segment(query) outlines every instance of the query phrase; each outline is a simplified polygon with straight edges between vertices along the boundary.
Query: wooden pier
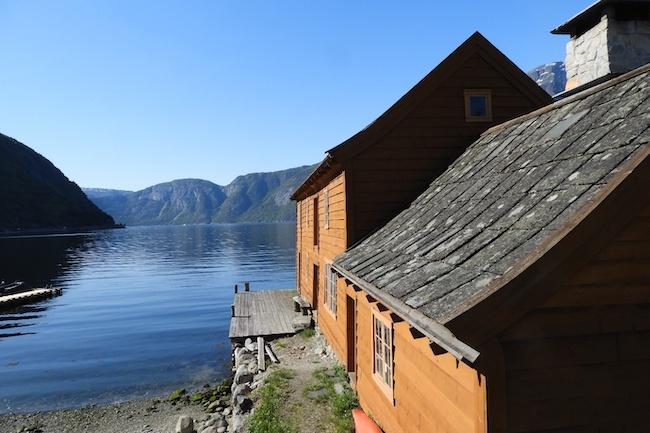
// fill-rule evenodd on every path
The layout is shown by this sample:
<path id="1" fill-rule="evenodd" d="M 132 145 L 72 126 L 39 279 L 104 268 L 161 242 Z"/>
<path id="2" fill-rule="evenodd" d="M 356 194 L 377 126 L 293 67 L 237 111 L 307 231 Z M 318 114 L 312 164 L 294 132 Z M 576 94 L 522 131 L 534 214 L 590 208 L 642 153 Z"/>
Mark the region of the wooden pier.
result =
<path id="1" fill-rule="evenodd" d="M 255 292 L 251 291 L 235 292 L 229 335 L 230 339 L 241 339 L 259 337 L 268 337 L 290 335 L 297 333 L 296 320 L 304 319 L 305 315 L 300 312 L 296 312 L 293 299 L 297 294 L 296 289 L 272 290 Z"/>
<path id="2" fill-rule="evenodd" d="M 33 302 L 47 298 L 60 295 L 62 292 L 62 288 L 42 288 L 40 289 L 35 289 L 10 295 L 0 296 L 0 309 L 2 309 Z"/>

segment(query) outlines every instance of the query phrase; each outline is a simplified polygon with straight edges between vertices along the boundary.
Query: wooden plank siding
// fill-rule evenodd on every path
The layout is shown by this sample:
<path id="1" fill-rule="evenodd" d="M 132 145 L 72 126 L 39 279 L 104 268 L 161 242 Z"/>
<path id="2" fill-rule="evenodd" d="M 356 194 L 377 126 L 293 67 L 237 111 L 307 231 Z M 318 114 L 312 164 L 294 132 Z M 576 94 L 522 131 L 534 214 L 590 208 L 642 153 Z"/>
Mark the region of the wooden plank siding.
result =
<path id="1" fill-rule="evenodd" d="M 388 311 L 383 311 L 382 316 L 390 318 L 393 323 L 393 346 L 394 350 L 393 377 L 394 381 L 393 398 L 386 394 L 373 375 L 373 346 L 372 313 L 377 304 L 362 291 L 353 292 L 352 286 L 347 286 L 347 293 L 356 293 L 356 321 L 355 325 L 356 345 L 356 388 L 362 408 L 375 419 L 384 431 L 392 433 L 433 433 L 437 432 L 462 433 L 486 433 L 486 379 L 471 367 L 457 360 L 449 354 L 434 355 L 427 339 L 415 333 L 409 325 Z"/>
<path id="2" fill-rule="evenodd" d="M 487 128 L 538 108 L 540 104 L 532 100 L 516 88 L 502 72 L 498 71 L 477 52 L 464 62 L 453 75 L 447 78 L 426 99 L 403 118 L 393 129 L 347 163 L 348 182 L 353 183 L 352 196 L 348 199 L 355 201 L 348 232 L 348 244 L 353 244 L 378 228 L 406 207 L 437 177 Z M 492 93 L 492 122 L 467 122 L 465 118 L 464 89 L 490 89 Z"/>
<path id="3" fill-rule="evenodd" d="M 307 300 L 317 299 L 317 323 L 337 357 L 354 373 L 356 389 L 363 409 L 380 424 L 386 433 L 427 432 L 458 432 L 485 433 L 488 428 L 486 375 L 448 354 L 434 354 L 427 338 L 413 333 L 410 326 L 388 311 L 381 313 L 393 326 L 393 387 L 390 393 L 373 375 L 373 301 L 360 289 L 338 277 L 335 316 L 325 304 L 326 266 L 339 254 L 379 228 L 405 208 L 488 128 L 539 108 L 551 102 L 551 98 L 477 32 L 368 127 L 332 149 L 314 172 L 291 197 L 298 202 L 297 252 L 298 256 L 297 282 L 300 293 Z M 465 90 L 491 90 L 491 121 L 479 122 L 466 120 Z M 314 198 L 318 198 L 319 243 L 313 245 Z M 324 189 L 329 195 L 329 229 L 324 227 Z M 319 270 L 318 295 L 313 295 L 315 264 Z M 498 371 L 500 384 L 504 381 L 501 367 Z"/>
<path id="4" fill-rule="evenodd" d="M 530 312 L 500 335 L 505 357 L 508 432 L 538 432 L 555 431 L 588 432 L 611 431 L 647 431 L 647 409 L 650 405 L 650 274 L 650 206 L 647 206 L 626 225 L 624 229 L 591 260 L 561 282 L 560 290 L 551 299 Z"/>
<path id="5" fill-rule="evenodd" d="M 344 344 L 345 316 L 345 297 L 338 290 L 337 309 L 338 313 L 336 318 L 328 311 L 320 312 L 327 309 L 324 305 L 324 290 L 326 286 L 325 275 L 326 266 L 339 254 L 345 251 L 347 246 L 346 219 L 346 200 L 345 187 L 346 177 L 345 173 L 341 173 L 329 182 L 326 187 L 329 205 L 325 207 L 325 188 L 303 199 L 298 202 L 297 233 L 297 252 L 300 257 L 300 267 L 297 271 L 298 289 L 302 296 L 311 303 L 313 296 L 313 264 L 317 265 L 319 269 L 319 282 L 318 305 L 311 306 L 319 311 L 317 318 L 320 327 L 342 360 L 345 353 Z M 319 204 L 318 208 L 319 240 L 318 245 L 314 245 L 313 233 L 314 213 L 314 199 L 317 195 Z M 324 226 L 326 219 L 324 213 L 327 208 L 329 212 L 328 225 Z M 337 325 L 337 319 L 343 320 L 342 325 Z"/>

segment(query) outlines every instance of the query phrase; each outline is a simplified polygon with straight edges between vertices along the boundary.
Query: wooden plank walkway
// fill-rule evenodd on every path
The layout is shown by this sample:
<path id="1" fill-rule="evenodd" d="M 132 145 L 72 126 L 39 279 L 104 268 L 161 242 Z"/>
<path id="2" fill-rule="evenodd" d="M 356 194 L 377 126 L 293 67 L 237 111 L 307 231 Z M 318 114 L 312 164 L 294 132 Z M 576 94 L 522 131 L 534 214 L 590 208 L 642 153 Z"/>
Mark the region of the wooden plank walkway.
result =
<path id="1" fill-rule="evenodd" d="M 234 311 L 230 324 L 229 338 L 239 338 L 295 334 L 292 323 L 297 314 L 294 310 L 293 298 L 297 293 L 294 289 L 287 290 L 273 290 L 253 292 L 249 291 L 240 292 L 235 294 Z"/>
<path id="2" fill-rule="evenodd" d="M 0 296 L 0 309 L 16 305 L 18 305 L 36 301 L 45 298 L 51 297 L 61 293 L 61 289 L 57 288 L 44 288 L 40 289 L 36 289 L 20 293 L 10 295 Z"/>

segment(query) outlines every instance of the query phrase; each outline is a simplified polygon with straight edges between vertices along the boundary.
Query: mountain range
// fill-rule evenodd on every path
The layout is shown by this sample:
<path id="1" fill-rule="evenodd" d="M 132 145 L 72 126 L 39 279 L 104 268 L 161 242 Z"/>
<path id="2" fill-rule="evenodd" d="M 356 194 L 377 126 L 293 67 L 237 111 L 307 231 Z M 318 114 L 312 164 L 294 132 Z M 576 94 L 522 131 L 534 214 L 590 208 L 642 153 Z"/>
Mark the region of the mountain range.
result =
<path id="1" fill-rule="evenodd" d="M 77 185 L 69 179 L 47 159 L 19 141 L 0 133 L 0 200 L 2 212 L 0 212 L 0 232 L 50 230 L 55 231 L 83 227 L 92 227 L 101 228 L 114 226 L 114 220 L 91 202 Z"/>
<path id="2" fill-rule="evenodd" d="M 87 196 L 100 208 L 120 223 L 132 225 L 185 224 L 251 222 L 270 222 L 291 221 L 295 220 L 295 206 L 290 200 L 290 195 L 315 167 L 303 166 L 280 171 L 263 173 L 255 173 L 239 176 L 225 187 L 203 179 L 181 179 L 155 185 L 139 191 L 130 191 L 89 188 L 83 189 Z"/>
<path id="3" fill-rule="evenodd" d="M 566 74 L 564 62 L 552 62 L 537 67 L 528 72 L 528 75 L 541 87 L 548 93 L 551 95 L 555 95 L 564 91 L 566 83 Z"/>
<path id="4" fill-rule="evenodd" d="M 308 176 L 315 166 L 304 166 L 281 171 L 266 173 L 256 173 L 240 176 L 226 186 L 221 186 L 206 180 L 196 179 L 181 179 L 155 185 L 139 191 L 130 191 L 90 188 L 84 188 L 84 192 L 100 208 L 119 222 L 129 225 L 216 223 L 295 221 L 295 207 L 289 200 L 290 193 Z M 529 76 L 551 95 L 563 92 L 566 80 L 566 75 L 563 62 L 553 62 L 539 66 L 528 72 Z"/>
<path id="5" fill-rule="evenodd" d="M 0 134 L 0 202 L 3 210 L 0 214 L 0 232 L 39 230 L 61 230 L 83 227 L 113 227 L 116 221 L 130 225 L 215 223 L 293 221 L 296 207 L 290 202 L 289 195 L 313 170 L 314 166 L 304 166 L 270 173 L 254 173 L 240 176 L 224 187 L 202 179 L 181 179 L 155 185 L 139 191 L 129 191 L 93 188 L 81 189 L 48 160 L 27 146 L 10 137 Z M 567 81 L 563 62 L 552 62 L 539 66 L 527 74 L 551 95 L 562 92 Z"/>

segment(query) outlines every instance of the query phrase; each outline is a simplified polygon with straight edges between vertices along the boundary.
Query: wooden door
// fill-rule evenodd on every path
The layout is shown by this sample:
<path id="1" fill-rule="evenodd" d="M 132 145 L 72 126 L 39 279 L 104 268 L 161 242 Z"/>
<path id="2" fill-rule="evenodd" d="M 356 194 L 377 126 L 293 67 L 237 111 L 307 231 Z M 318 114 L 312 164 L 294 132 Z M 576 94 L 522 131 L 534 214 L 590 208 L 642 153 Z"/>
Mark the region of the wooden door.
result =
<path id="1" fill-rule="evenodd" d="M 356 327 L 356 301 L 351 296 L 347 295 L 346 298 L 346 308 L 347 352 L 347 372 L 354 372 L 356 369 L 356 335 L 355 331 Z"/>
<path id="2" fill-rule="evenodd" d="M 313 273 L 312 296 L 312 309 L 318 309 L 318 296 L 319 288 L 319 266 L 315 264 L 313 266 Z"/>

